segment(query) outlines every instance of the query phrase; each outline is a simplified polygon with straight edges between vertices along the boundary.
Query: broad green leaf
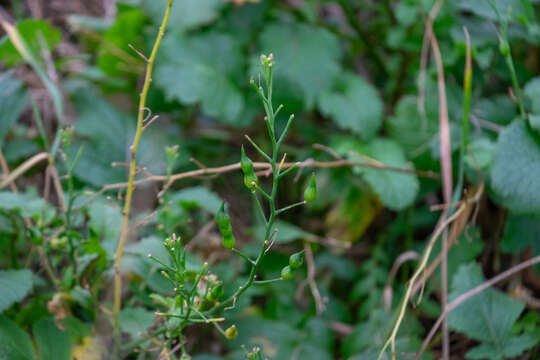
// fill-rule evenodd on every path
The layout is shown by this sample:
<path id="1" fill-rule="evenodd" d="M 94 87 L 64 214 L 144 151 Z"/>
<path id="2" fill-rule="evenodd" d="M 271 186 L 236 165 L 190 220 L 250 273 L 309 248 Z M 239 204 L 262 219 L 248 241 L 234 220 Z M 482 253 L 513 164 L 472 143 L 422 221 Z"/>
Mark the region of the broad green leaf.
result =
<path id="1" fill-rule="evenodd" d="M 102 239 L 102 245 L 109 254 L 114 254 L 115 248 L 120 235 L 123 221 L 122 213 L 119 207 L 107 202 L 107 201 L 100 199 L 93 202 L 89 210 L 89 226 L 98 236 L 101 241 Z"/>
<path id="2" fill-rule="evenodd" d="M 540 137 L 529 129 L 525 121 L 518 119 L 504 130 L 499 136 L 496 148 L 494 162 L 491 174 L 492 185 L 493 189 L 503 205 L 515 213 L 525 213 L 540 212 L 540 179 Z"/>
<path id="3" fill-rule="evenodd" d="M 467 153 L 464 157 L 464 160 L 468 167 L 475 170 L 478 168 L 485 170 L 489 170 L 492 166 L 495 149 L 495 145 L 492 141 L 485 137 L 480 137 L 472 140 L 468 147 L 469 151 Z"/>
<path id="4" fill-rule="evenodd" d="M 126 72 L 137 75 L 143 70 L 144 62 L 134 51 L 129 48 L 128 44 L 130 44 L 140 51 L 142 51 L 142 30 L 146 20 L 145 14 L 138 10 L 131 10 L 120 13 L 111 27 L 104 33 L 98 52 L 98 58 L 97 62 L 100 69 L 104 71 L 106 74 L 115 76 L 125 74 Z"/>
<path id="5" fill-rule="evenodd" d="M 510 214 L 505 225 L 504 233 L 501 244 L 502 251 L 508 253 L 517 254 L 531 247 L 533 256 L 540 254 L 540 216 L 536 215 L 518 215 Z M 540 266 L 535 267 L 540 273 Z"/>
<path id="6" fill-rule="evenodd" d="M 277 234 L 276 241 L 278 243 L 289 243 L 296 240 L 309 239 L 315 238 L 315 235 L 305 231 L 298 227 L 285 221 L 277 220 L 273 226 L 279 230 Z M 255 229 L 255 233 L 256 237 L 262 241 L 264 237 L 265 233 L 265 228 L 262 224 Z"/>
<path id="7" fill-rule="evenodd" d="M 422 117 L 418 111 L 417 98 L 413 96 L 406 96 L 401 98 L 396 107 L 395 114 L 389 118 L 386 124 L 387 130 L 390 137 L 401 145 L 411 158 L 429 149 L 429 145 L 438 134 L 438 122 L 431 116 Z"/>
<path id="8" fill-rule="evenodd" d="M 4 72 L 0 74 L 0 109 L 2 109 L 0 113 L 0 147 L 4 148 L 3 142 L 6 135 L 10 128 L 18 119 L 27 101 L 27 93 L 23 85 L 22 81 L 16 78 L 12 72 Z"/>
<path id="9" fill-rule="evenodd" d="M 33 333 L 37 346 L 40 360 L 70 360 L 71 346 L 71 341 L 68 333 L 59 329 L 52 318 L 44 318 L 33 324 Z"/>
<path id="10" fill-rule="evenodd" d="M 232 37 L 223 33 L 214 33 L 210 32 L 189 37 L 179 36 L 169 36 L 163 41 L 162 50 L 160 56 L 161 60 L 157 64 L 154 76 L 155 84 L 162 88 L 168 99 L 175 99 L 185 104 L 201 103 L 202 109 L 205 113 L 229 124 L 237 124 L 243 121 L 239 118 L 245 106 L 243 96 L 233 79 L 241 79 L 242 53 L 239 43 Z"/>
<path id="11" fill-rule="evenodd" d="M 306 108 L 311 109 L 319 95 L 329 90 L 333 84 L 340 71 L 340 62 L 342 55 L 342 50 L 338 39 L 326 29 L 304 24 L 294 23 L 290 24 L 282 23 L 277 23 L 266 27 L 260 36 L 261 51 L 266 54 L 274 53 L 276 63 L 274 73 L 276 75 L 275 82 L 279 83 L 284 79 L 302 93 Z"/>
<path id="12" fill-rule="evenodd" d="M 510 330 L 524 308 L 524 304 L 495 289 L 489 288 L 469 299 L 450 313 L 448 319 L 450 328 L 464 334 L 473 339 L 484 343 L 479 347 L 472 350 L 471 357 L 467 354 L 469 358 L 478 358 L 501 359 L 505 357 L 518 355 L 526 349 L 534 345 L 527 337 L 516 337 L 510 334 Z M 481 268 L 478 264 L 473 262 L 461 266 L 453 277 L 452 290 L 449 296 L 451 301 L 471 289 L 484 282 L 484 279 Z"/>
<path id="13" fill-rule="evenodd" d="M 206 24 L 218 17 L 220 8 L 225 4 L 222 0 L 184 0 L 180 1 L 174 1 L 171 11 L 169 23 L 168 27 L 174 31 L 182 31 Z M 144 0 L 143 5 L 153 19 L 155 23 L 160 23 L 166 8 L 167 0 Z"/>
<path id="14" fill-rule="evenodd" d="M 525 86 L 523 91 L 526 98 L 530 103 L 532 113 L 540 114 L 540 77 L 535 77 L 528 82 Z"/>
<path id="15" fill-rule="evenodd" d="M 119 315 L 119 321 L 122 331 L 130 334 L 132 338 L 138 338 L 142 334 L 146 333 L 146 329 L 152 325 L 155 313 L 143 308 L 137 307 L 135 308 L 127 308 L 121 311 Z"/>
<path id="16" fill-rule="evenodd" d="M 50 51 L 61 41 L 61 35 L 60 31 L 52 26 L 46 20 L 26 19 L 19 22 L 16 26 L 18 31 L 26 43 L 29 51 L 34 54 L 40 54 L 43 46 Z M 11 66 L 16 65 L 23 61 L 21 56 L 18 51 L 11 42 L 6 34 L 0 41 L 0 61 L 4 61 Z"/>
<path id="17" fill-rule="evenodd" d="M 318 103 L 320 109 L 323 114 L 332 118 L 342 130 L 350 130 L 367 140 L 372 138 L 381 126 L 383 111 L 383 105 L 375 88 L 360 77 L 351 73 L 345 73 L 340 79 L 338 83 L 337 88 L 332 91 L 324 93 L 320 96 Z"/>
<path id="18" fill-rule="evenodd" d="M 46 224 L 51 221 L 55 214 L 54 208 L 43 199 L 33 192 L 31 191 L 24 193 L 15 193 L 4 191 L 6 192 L 0 192 L 0 210 L 13 211 L 19 211 L 22 217 L 30 217 L 36 219 L 41 219 L 45 225 Z"/>
<path id="19" fill-rule="evenodd" d="M 133 139 L 136 115 L 130 116 L 122 112 L 100 97 L 94 90 L 87 88 L 76 89 L 72 97 L 77 115 L 77 120 L 74 125 L 76 134 L 81 138 L 71 146 L 73 152 L 72 159 L 79 146 L 83 146 L 82 155 L 74 169 L 76 177 L 95 186 L 126 181 L 127 176 L 125 167 L 112 167 L 112 162 L 125 162 L 129 147 Z M 167 142 L 167 136 L 157 127 L 149 126 L 141 140 L 137 156 L 137 166 L 146 167 L 150 173 L 163 174 L 166 168 L 166 162 L 162 152 L 163 144 Z"/>
<path id="20" fill-rule="evenodd" d="M 513 19 L 515 18 L 525 22 L 534 18 L 534 12 L 530 0 L 465 0 L 461 0 L 458 6 L 463 10 L 469 11 L 477 15 L 488 19 L 492 21 L 498 20 L 497 13 L 504 19 Z M 491 4 L 492 1 L 496 11 Z"/>
<path id="21" fill-rule="evenodd" d="M 188 188 L 172 193 L 168 199 L 168 202 L 179 203 L 179 204 L 188 208 L 192 207 L 201 208 L 212 214 L 216 214 L 222 203 L 221 198 L 215 193 L 202 186 L 198 186 L 196 187 Z"/>
<path id="22" fill-rule="evenodd" d="M 16 302 L 23 300 L 30 291 L 33 285 L 32 272 L 29 270 L 23 269 L 25 270 L 6 270 L 0 271 L 0 313 L 8 308 Z"/>
<path id="23" fill-rule="evenodd" d="M 354 171 L 362 175 L 365 180 L 377 195 L 385 206 L 393 210 L 399 211 L 413 204 L 419 191 L 419 182 L 417 176 L 413 174 L 399 173 L 394 171 L 355 166 Z M 366 145 L 358 148 L 356 154 L 354 152 L 350 154 L 350 159 L 362 162 L 367 161 L 362 157 L 357 154 L 366 155 L 382 165 L 413 170 L 413 166 L 406 159 L 403 149 L 395 142 L 389 139 L 377 138 Z"/>
<path id="24" fill-rule="evenodd" d="M 5 317 L 0 315 L 0 360 L 36 360 L 35 351 L 29 336 L 13 321 Z"/>

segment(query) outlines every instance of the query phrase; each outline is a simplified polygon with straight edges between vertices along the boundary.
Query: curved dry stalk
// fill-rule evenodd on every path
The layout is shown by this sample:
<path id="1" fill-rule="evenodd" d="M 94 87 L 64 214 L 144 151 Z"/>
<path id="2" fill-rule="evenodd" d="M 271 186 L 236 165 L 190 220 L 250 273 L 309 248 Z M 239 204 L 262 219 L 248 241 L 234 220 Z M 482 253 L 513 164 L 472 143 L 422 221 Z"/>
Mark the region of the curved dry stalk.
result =
<path id="1" fill-rule="evenodd" d="M 466 211 L 469 203 L 471 201 L 477 201 L 480 198 L 483 191 L 483 186 L 480 186 L 469 201 L 464 201 L 460 207 L 450 216 L 439 222 L 437 227 L 431 237 L 423 254 L 420 262 L 409 282 L 403 299 L 400 306 L 398 317 L 390 335 L 380 352 L 377 359 L 380 360 L 389 346 L 393 346 L 392 347 L 394 357 L 395 342 L 397 334 L 404 317 L 408 302 L 411 298 L 413 289 L 415 284 L 425 269 L 432 250 L 435 243 L 438 238 L 447 227 L 450 224 L 460 216 L 462 212 Z"/>
<path id="2" fill-rule="evenodd" d="M 447 317 L 448 313 L 456 308 L 472 297 L 501 281 L 511 276 L 516 273 L 536 264 L 540 263 L 540 254 L 511 268 L 487 281 L 464 293 L 448 304 L 446 308 L 433 326 L 424 341 L 420 350 L 414 359 L 418 360 L 425 350 L 439 327 L 443 321 L 443 319 Z"/>
<path id="3" fill-rule="evenodd" d="M 33 167 L 37 164 L 45 160 L 49 160 L 49 153 L 43 152 L 35 155 L 28 159 L 16 168 L 0 182 L 0 189 L 4 188 L 15 180 L 20 176 Z"/>
<path id="4" fill-rule="evenodd" d="M 136 131 L 133 143 L 130 148 L 131 160 L 130 159 L 129 173 L 123 213 L 123 220 L 121 233 L 114 261 L 114 304 L 113 309 L 114 331 L 114 356 L 118 357 L 118 353 L 120 346 L 120 337 L 119 316 L 121 305 L 121 292 L 122 288 L 121 267 L 121 259 L 129 230 L 129 218 L 134 188 L 134 182 L 137 168 L 136 161 L 137 150 L 142 134 L 147 95 L 152 79 L 152 72 L 155 59 L 168 22 L 173 0 L 168 0 L 166 10 L 160 27 L 150 56 L 146 65 L 146 72 L 143 86 L 140 97 Z"/>

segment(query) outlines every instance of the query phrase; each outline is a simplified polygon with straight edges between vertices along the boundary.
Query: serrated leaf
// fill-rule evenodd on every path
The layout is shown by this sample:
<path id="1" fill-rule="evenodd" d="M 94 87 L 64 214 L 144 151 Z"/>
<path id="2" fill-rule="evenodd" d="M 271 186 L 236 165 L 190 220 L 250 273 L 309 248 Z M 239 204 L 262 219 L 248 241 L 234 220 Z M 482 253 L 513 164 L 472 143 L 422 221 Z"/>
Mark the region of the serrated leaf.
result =
<path id="1" fill-rule="evenodd" d="M 393 210 L 399 211 L 413 204 L 419 191 L 419 182 L 417 176 L 413 174 L 400 173 L 392 171 L 362 167 L 358 166 L 354 168 L 356 172 L 360 173 L 380 199 L 385 206 Z M 403 149 L 395 142 L 389 139 L 377 138 L 364 146 L 360 146 L 357 150 L 358 153 L 369 156 L 381 165 L 414 170 L 413 166 L 406 159 Z M 367 161 L 362 157 L 351 153 L 349 159 L 363 162 Z"/>
<path id="2" fill-rule="evenodd" d="M 19 22 L 16 26 L 19 33 L 26 43 L 29 51 L 34 54 L 40 54 L 43 44 L 49 52 L 61 41 L 61 32 L 56 28 L 52 26 L 46 20 L 26 19 Z M 23 61 L 23 59 L 16 48 L 14 46 L 6 34 L 0 41 L 0 61 L 4 61 L 11 66 L 16 65 Z"/>
<path id="3" fill-rule="evenodd" d="M 52 318 L 44 318 L 33 324 L 33 333 L 37 346 L 40 360 L 70 360 L 71 346 L 71 341 L 68 333 L 59 329 Z"/>
<path id="4" fill-rule="evenodd" d="M 13 304 L 25 298 L 32 288 L 33 285 L 32 272 L 25 269 L 23 270 L 6 270 L 0 271 L 0 313 L 8 308 Z"/>
<path id="5" fill-rule="evenodd" d="M 242 62 L 242 52 L 239 43 L 229 35 L 218 33 L 206 33 L 190 37 L 180 36 L 175 37 L 169 36 L 163 42 L 161 58 L 156 67 L 154 77 L 156 85 L 162 88 L 169 99 L 175 99 L 185 104 L 201 103 L 202 109 L 206 114 L 213 116 L 226 123 L 230 124 L 241 123 L 239 117 L 245 107 L 243 95 L 233 80 L 240 77 Z"/>
<path id="6" fill-rule="evenodd" d="M 0 316 L 0 360 L 36 360 L 35 351 L 29 336 L 14 322 L 4 316 Z"/>
<path id="7" fill-rule="evenodd" d="M 3 109 L 0 113 L 0 147 L 4 147 L 3 141 L 10 128 L 18 119 L 27 101 L 27 93 L 23 85 L 22 81 L 16 78 L 12 72 L 4 72 L 0 74 L 0 109 Z"/>
<path id="8" fill-rule="evenodd" d="M 175 1 L 171 10 L 170 19 L 168 27 L 175 31 L 182 31 L 206 24 L 214 20 L 219 14 L 219 10 L 225 3 L 220 0 L 183 0 L 181 1 Z M 145 0 L 143 5 L 153 19 L 155 23 L 160 23 L 164 13 L 167 4 L 167 0 Z"/>
<path id="9" fill-rule="evenodd" d="M 146 329 L 152 325 L 155 313 L 143 308 L 138 307 L 136 308 L 127 308 L 121 311 L 119 315 L 119 320 L 122 331 L 130 334 L 133 339 L 138 338 L 142 334 L 146 333 Z"/>
<path id="10" fill-rule="evenodd" d="M 332 118 L 341 129 L 346 130 L 350 130 L 359 135 L 365 140 L 369 140 L 374 136 L 381 126 L 383 111 L 383 105 L 375 88 L 360 77 L 351 73 L 345 73 L 340 79 L 337 86 L 337 91 L 331 91 L 322 94 L 318 101 L 319 108 L 324 115 Z"/>
<path id="11" fill-rule="evenodd" d="M 124 74 L 127 72 L 137 75 L 142 71 L 144 64 L 143 60 L 129 48 L 128 43 L 141 51 L 142 43 L 142 30 L 146 20 L 146 15 L 139 10 L 134 9 L 120 13 L 112 26 L 107 29 L 104 34 L 98 52 L 98 57 L 97 62 L 100 69 L 106 74 L 115 76 Z"/>
<path id="12" fill-rule="evenodd" d="M 522 351 L 533 345 L 526 339 L 516 345 L 516 338 L 510 334 L 510 330 L 524 308 L 524 304 L 495 289 L 489 288 L 469 299 L 450 313 L 448 317 L 449 328 L 461 332 L 473 339 L 482 342 L 481 348 L 477 350 L 473 349 L 472 357 L 479 352 L 484 358 L 501 359 L 506 352 L 514 353 L 518 350 Z M 470 263 L 461 266 L 453 277 L 452 290 L 449 295 L 450 301 L 484 282 L 484 279 L 481 268 L 477 263 Z M 494 352 L 485 352 L 491 348 Z"/>
<path id="13" fill-rule="evenodd" d="M 81 180 L 97 186 L 125 181 L 127 176 L 124 166 L 111 167 L 113 162 L 124 162 L 135 131 L 135 117 L 124 113 L 102 98 L 94 90 L 87 88 L 76 89 L 72 97 L 77 115 L 77 120 L 74 125 L 76 134 L 80 137 L 71 147 L 74 157 L 80 146 L 83 146 L 82 154 L 74 169 L 75 175 Z M 164 173 L 166 168 L 166 162 L 162 152 L 163 144 L 167 143 L 166 135 L 158 128 L 152 126 L 147 129 L 140 142 L 137 160 L 138 167 L 146 167 L 149 172 L 156 174 Z"/>
<path id="14" fill-rule="evenodd" d="M 168 199 L 168 203 L 169 202 L 179 203 L 187 207 L 196 207 L 201 208 L 207 211 L 212 214 L 216 214 L 222 203 L 221 198 L 215 193 L 206 188 L 201 186 L 194 187 L 185 189 L 172 193 Z"/>
<path id="15" fill-rule="evenodd" d="M 540 137 L 531 131 L 524 120 L 517 119 L 500 134 L 496 147 L 494 162 L 491 174 L 492 186 L 503 205 L 515 213 L 525 213 L 540 212 L 540 184 L 538 180 L 540 176 Z"/>
<path id="16" fill-rule="evenodd" d="M 533 256 L 540 254 L 540 227 L 540 216 L 536 215 L 518 215 L 510 214 L 505 225 L 504 234 L 501 243 L 501 247 L 502 251 L 507 253 L 518 254 L 530 247 L 532 252 Z M 540 273 L 540 266 L 536 265 L 536 270 Z"/>
<path id="17" fill-rule="evenodd" d="M 260 45 L 263 53 L 274 53 L 276 63 L 274 73 L 276 77 L 275 82 L 278 83 L 282 77 L 300 91 L 303 95 L 305 105 L 309 110 L 313 106 L 318 96 L 330 89 L 340 70 L 340 62 L 342 55 L 341 45 L 336 37 L 324 28 L 320 28 L 305 24 L 294 23 L 290 24 L 280 23 L 267 26 L 260 36 Z"/>
<path id="18" fill-rule="evenodd" d="M 30 217 L 36 219 L 41 219 L 45 225 L 54 217 L 55 212 L 54 208 L 43 199 L 31 191 L 24 193 L 0 192 L 0 209 L 11 211 L 19 211 L 22 217 Z"/>

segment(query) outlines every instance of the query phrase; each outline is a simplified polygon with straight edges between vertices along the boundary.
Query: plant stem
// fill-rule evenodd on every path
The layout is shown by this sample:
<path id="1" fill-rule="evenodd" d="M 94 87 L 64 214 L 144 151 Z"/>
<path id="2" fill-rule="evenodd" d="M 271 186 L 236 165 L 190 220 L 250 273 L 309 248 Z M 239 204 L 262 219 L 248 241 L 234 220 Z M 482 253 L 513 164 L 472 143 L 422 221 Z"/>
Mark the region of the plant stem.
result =
<path id="1" fill-rule="evenodd" d="M 152 78 L 152 72 L 154 63 L 159 46 L 164 35 L 165 29 L 168 21 L 173 0 L 168 0 L 167 7 L 157 36 L 150 56 L 148 59 L 143 87 L 141 92 L 138 110 L 137 123 L 136 131 L 133 143 L 130 148 L 131 157 L 129 169 L 128 185 L 126 192 L 123 214 L 123 220 L 121 233 L 114 261 L 114 305 L 113 309 L 114 331 L 114 357 L 118 358 L 119 354 L 121 335 L 119 325 L 119 314 L 121 307 L 121 292 L 122 288 L 121 267 L 121 259 L 123 251 L 127 238 L 129 227 L 129 217 L 134 188 L 134 182 L 136 171 L 136 156 L 139 143 L 143 130 L 143 122 L 147 96 Z"/>

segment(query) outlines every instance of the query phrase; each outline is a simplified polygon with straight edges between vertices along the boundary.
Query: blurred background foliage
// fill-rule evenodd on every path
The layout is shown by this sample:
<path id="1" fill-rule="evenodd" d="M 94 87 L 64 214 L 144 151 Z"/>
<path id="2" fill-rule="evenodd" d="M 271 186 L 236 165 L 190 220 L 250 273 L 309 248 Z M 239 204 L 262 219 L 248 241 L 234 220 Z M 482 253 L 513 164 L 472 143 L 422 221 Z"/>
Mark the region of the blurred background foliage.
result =
<path id="1" fill-rule="evenodd" d="M 233 0 L 176 0 L 157 61 L 147 107 L 160 118 L 149 127 L 142 140 L 137 164 L 145 169 L 137 178 L 236 163 L 245 134 L 267 147 L 260 103 L 248 83 L 252 77 L 257 84 L 259 54 L 272 52 L 276 60 L 274 99 L 286 107 L 277 124 L 283 128 L 288 112 L 297 115 L 284 149 L 288 161 L 349 159 L 414 171 L 400 172 L 358 166 L 316 169 L 320 197 L 311 205 L 282 215 L 277 246 L 260 269 L 262 279 L 276 277 L 289 254 L 307 244 L 314 250 L 314 278 L 325 309 L 317 309 L 305 272 L 293 280 L 250 289 L 227 319 L 239 329 L 238 339 L 226 342 L 210 327 L 196 326 L 186 334 L 188 350 L 197 360 L 242 359 L 241 345 L 259 346 L 270 359 L 374 359 L 390 331 L 396 308 L 417 262 L 406 262 L 389 278 L 395 259 L 406 251 L 421 252 L 440 215 L 429 207 L 443 202 L 440 178 L 424 174 L 440 174 L 439 105 L 436 64 L 429 60 L 423 78 L 420 72 L 425 23 L 434 0 Z M 148 55 L 167 0 L 79 1 L 3 0 L 1 20 L 15 25 L 33 58 L 22 56 L 6 34 L 0 41 L 0 146 L 8 168 L 13 169 L 39 152 L 49 153 L 49 166 L 43 161 L 17 179 L 18 194 L 6 187 L 0 193 L 0 359 L 36 359 L 28 333 L 39 350 L 39 359 L 102 359 L 110 330 L 105 309 L 110 308 L 111 263 L 121 229 L 121 190 L 98 191 L 105 185 L 125 182 L 130 143 L 134 135 L 137 104 L 145 62 L 132 48 Z M 445 74 L 455 179 L 463 160 L 466 190 L 485 182 L 486 193 L 476 207 L 475 215 L 449 253 L 450 299 L 524 259 L 540 254 L 540 50 L 539 2 L 532 0 L 458 0 L 445 1 L 432 27 L 440 45 Z M 123 264 L 128 277 L 121 326 L 131 341 L 153 325 L 156 305 L 148 295 L 172 290 L 145 254 L 160 256 L 162 239 L 174 232 L 190 243 L 194 255 L 187 262 L 195 270 L 206 260 L 223 281 L 240 285 L 247 275 L 245 266 L 222 249 L 213 218 L 223 199 L 229 203 L 234 229 L 243 252 L 254 255 L 264 227 L 252 215 L 255 205 L 242 186 L 241 172 L 181 179 L 160 198 L 158 182 L 137 187 L 134 222 L 146 221 L 131 237 Z M 493 359 L 539 356 L 539 269 L 529 269 L 493 290 L 482 293 L 449 316 L 454 358 Z M 397 339 L 398 358 L 409 359 L 440 312 L 440 276 L 437 271 L 427 283 L 422 302 L 408 313 Z M 467 152 L 460 158 L 463 112 L 463 84 L 466 48 L 464 28 L 470 33 L 473 64 L 471 115 Z M 499 51 L 499 39 L 504 23 L 528 117 L 521 118 L 505 57 Z M 312 173 L 305 169 L 282 183 L 278 203 L 285 204 L 299 198 Z M 47 176 L 53 164 L 60 173 L 69 205 L 67 215 Z M 59 128 L 74 126 L 73 140 L 67 149 L 60 146 Z M 165 146 L 179 145 L 179 159 L 171 166 L 164 152 Z M 77 266 L 69 266 L 67 239 L 77 245 Z M 438 358 L 441 352 L 437 337 L 423 358 Z M 56 284 L 40 264 L 40 256 L 49 259 Z M 130 358 L 157 358 L 156 352 L 143 352 Z M 383 296 L 386 284 L 394 296 Z"/>

